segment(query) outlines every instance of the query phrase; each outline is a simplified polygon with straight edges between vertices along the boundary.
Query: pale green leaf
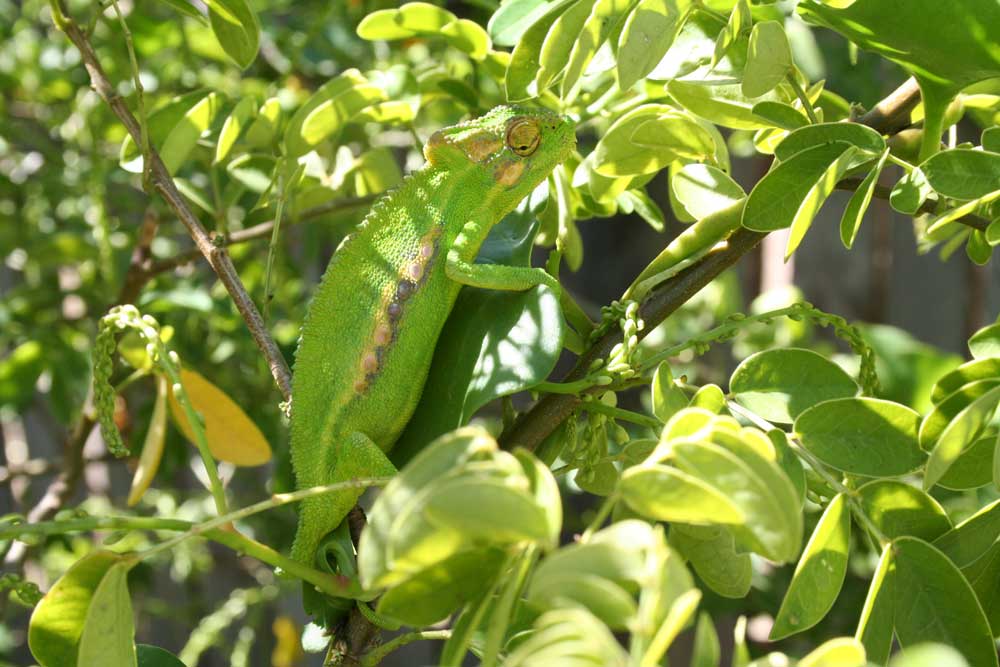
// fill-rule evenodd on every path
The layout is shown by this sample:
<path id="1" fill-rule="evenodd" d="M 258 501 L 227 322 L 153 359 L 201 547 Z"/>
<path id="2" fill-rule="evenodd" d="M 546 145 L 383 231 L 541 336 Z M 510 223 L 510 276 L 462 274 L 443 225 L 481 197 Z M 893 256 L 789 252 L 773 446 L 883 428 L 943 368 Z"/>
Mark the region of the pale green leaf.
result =
<path id="1" fill-rule="evenodd" d="M 694 219 L 700 220 L 730 206 L 743 199 L 746 195 L 740 186 L 727 174 L 716 167 L 701 163 L 691 163 L 682 167 L 679 171 L 673 172 L 670 181 L 670 186 L 674 197 Z"/>
<path id="2" fill-rule="evenodd" d="M 745 359 L 732 374 L 730 381 L 730 391 L 737 402 L 767 420 L 780 423 L 792 423 L 796 417 L 809 407 L 826 400 L 857 395 L 859 388 L 855 381 L 839 366 L 811 350 L 792 348 L 783 348 L 759 352 Z"/>
<path id="3" fill-rule="evenodd" d="M 878 183 L 879 177 L 887 161 L 889 153 L 887 148 L 882 154 L 875 166 L 867 175 L 852 195 L 841 219 L 840 228 L 840 234 L 842 242 L 847 249 L 851 249 L 854 243 Z"/>
<path id="4" fill-rule="evenodd" d="M 886 145 L 884 139 L 874 130 L 866 126 L 855 123 L 823 123 L 803 127 L 788 134 L 775 149 L 775 155 L 782 161 L 787 160 L 797 154 L 822 144 L 838 142 L 852 145 L 863 151 L 878 155 L 885 151 Z"/>
<path id="5" fill-rule="evenodd" d="M 928 542 L 936 539 L 951 529 L 951 522 L 941 505 L 933 498 L 915 487 L 895 480 L 876 480 L 863 485 L 857 491 L 857 497 L 864 512 L 880 530 L 882 534 L 891 539 L 908 535 L 920 538 Z"/>
<path id="6" fill-rule="evenodd" d="M 205 0 L 209 10 L 209 19 L 212 30 L 223 49 L 232 60 L 243 69 L 249 67 L 255 59 L 259 48 L 260 34 L 260 27 L 256 12 L 246 0 Z"/>
<path id="7" fill-rule="evenodd" d="M 793 66 L 789 44 L 783 26 L 777 21 L 763 21 L 754 25 L 750 36 L 748 54 L 742 82 L 742 93 L 749 98 L 760 97 L 773 89 L 782 82 Z"/>
<path id="8" fill-rule="evenodd" d="M 782 603 L 769 636 L 772 641 L 786 637 L 814 626 L 826 615 L 838 596 L 846 573 L 851 529 L 850 511 L 844 495 L 839 494 L 830 503 L 824 512 L 803 552 Z"/>
<path id="9" fill-rule="evenodd" d="M 624 91 L 651 72 L 667 52 L 682 27 L 690 5 L 690 0 L 639 0 L 627 18 L 620 38 L 616 55 L 618 85 Z"/>

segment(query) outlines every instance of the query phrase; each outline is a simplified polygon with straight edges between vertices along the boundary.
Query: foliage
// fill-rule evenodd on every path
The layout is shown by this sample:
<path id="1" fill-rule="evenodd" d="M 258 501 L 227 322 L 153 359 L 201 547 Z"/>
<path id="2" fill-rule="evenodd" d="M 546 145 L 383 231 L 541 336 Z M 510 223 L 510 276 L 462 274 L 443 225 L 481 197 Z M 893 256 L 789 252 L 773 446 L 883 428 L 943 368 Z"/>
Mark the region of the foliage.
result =
<path id="1" fill-rule="evenodd" d="M 786 257 L 794 254 L 836 188 L 854 191 L 841 215 L 840 238 L 851 249 L 874 197 L 913 217 L 917 249 L 949 255 L 963 244 L 972 261 L 985 264 L 1000 239 L 1000 5 L 995 0 L 774 2 L 734 0 L 504 0 L 500 3 L 272 2 L 167 0 L 162 3 L 0 2 L 0 111 L 0 229 L 7 273 L 0 311 L 0 416 L 6 425 L 41 408 L 68 433 L 64 475 L 29 514 L 4 516 L 0 536 L 9 563 L 22 563 L 28 547 L 42 547 L 42 562 L 56 579 L 45 596 L 13 572 L 1 580 L 17 613 L 33 606 L 26 642 L 39 665 L 180 665 L 214 649 L 230 664 L 251 664 L 265 606 L 305 582 L 308 596 L 334 600 L 303 634 L 301 645 L 340 665 L 355 651 L 368 666 L 411 640 L 442 639 L 440 665 L 461 665 L 470 652 L 484 665 L 659 665 L 680 636 L 690 636 L 693 666 L 721 664 L 720 645 L 734 644 L 731 665 L 996 666 L 1000 618 L 1000 451 L 995 414 L 1000 398 L 1000 322 L 973 334 L 965 364 L 884 327 L 856 326 L 799 300 L 764 295 L 743 314 L 726 274 L 708 284 L 767 234 L 787 229 Z M 393 452 L 400 474 L 287 493 L 291 487 L 281 379 L 320 268 L 377 197 L 399 184 L 433 132 L 510 101 L 550 107 L 577 123 L 579 149 L 492 231 L 477 261 L 528 266 L 534 248 L 546 253 L 548 273 L 593 270 L 578 227 L 592 219 L 635 214 L 661 233 L 669 216 L 688 224 L 648 265 L 628 269 L 633 282 L 595 325 L 575 302 L 544 287 L 516 294 L 465 288 L 443 330 L 420 406 Z M 318 570 L 287 559 L 293 521 L 284 504 L 341 490 L 381 486 L 355 552 L 345 534 L 331 540 Z M 818 26 L 837 32 L 870 71 L 887 59 L 915 78 L 869 113 L 806 73 Z M 92 499 L 60 515 L 86 462 L 84 444 L 97 423 L 107 451 L 136 467 L 131 489 L 107 505 Z M 204 601 L 180 615 L 157 603 L 150 574 L 171 567 L 174 579 L 212 578 L 229 563 L 245 578 L 227 602 Z M 178 658 L 156 645 L 149 623 L 173 615 L 192 636 Z M 301 658 L 292 621 L 275 622 L 273 665 Z M 732 177 L 732 161 L 752 153 L 773 163 L 747 190 Z M 409 630 L 381 647 L 354 643 L 356 625 Z M 768 645 L 746 640 L 747 616 L 773 618 Z M 563 382 L 549 379 L 566 349 L 580 364 Z M 252 559 L 212 560 L 200 537 Z M 983 128 L 979 143 L 957 143 L 962 118 Z M 740 616 L 732 643 L 717 637 L 722 618 Z M 74 533 L 112 530 L 104 544 Z M 585 498 L 597 507 L 582 516 L 571 509 Z M 213 270 L 188 265 L 204 254 Z"/>

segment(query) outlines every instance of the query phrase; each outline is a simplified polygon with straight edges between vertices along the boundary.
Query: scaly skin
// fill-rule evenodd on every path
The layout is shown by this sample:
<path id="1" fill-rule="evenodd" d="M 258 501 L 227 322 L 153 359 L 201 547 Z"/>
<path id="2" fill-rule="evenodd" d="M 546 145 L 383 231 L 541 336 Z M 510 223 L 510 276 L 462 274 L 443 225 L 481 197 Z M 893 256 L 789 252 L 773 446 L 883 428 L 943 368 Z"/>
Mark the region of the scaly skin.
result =
<path id="1" fill-rule="evenodd" d="M 418 404 L 437 340 L 462 285 L 521 290 L 543 283 L 559 288 L 552 278 L 539 269 L 472 264 L 488 232 L 570 154 L 576 142 L 570 122 L 542 109 L 499 107 L 480 118 L 435 133 L 424 148 L 428 163 L 376 203 L 356 232 L 345 239 L 332 258 L 307 314 L 296 356 L 291 419 L 291 454 L 299 489 L 361 477 L 388 474 L 395 471 L 382 452 L 389 451 Z M 320 540 L 339 525 L 360 494 L 355 491 L 345 491 L 303 501 L 292 555 L 296 560 L 313 565 Z"/>

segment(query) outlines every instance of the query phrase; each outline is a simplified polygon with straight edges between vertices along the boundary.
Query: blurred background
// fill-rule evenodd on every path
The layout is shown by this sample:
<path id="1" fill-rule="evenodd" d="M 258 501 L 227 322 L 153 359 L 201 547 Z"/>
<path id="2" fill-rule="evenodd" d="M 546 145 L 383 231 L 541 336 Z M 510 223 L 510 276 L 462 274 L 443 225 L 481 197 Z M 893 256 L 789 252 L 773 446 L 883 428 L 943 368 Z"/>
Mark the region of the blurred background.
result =
<path id="1" fill-rule="evenodd" d="M 128 265 L 141 229 L 159 225 L 149 250 L 154 261 L 168 260 L 188 251 L 192 244 L 160 200 L 143 192 L 139 177 L 118 165 L 124 129 L 92 91 L 76 49 L 53 28 L 43 0 L 0 0 L 0 509 L 1 514 L 29 514 L 62 470 L 64 447 L 80 417 L 91 378 L 90 355 L 98 318 L 124 295 L 172 330 L 171 344 L 183 360 L 229 394 L 245 410 L 274 449 L 274 461 L 259 467 L 222 466 L 234 507 L 291 487 L 285 428 L 272 378 L 225 292 L 201 260 L 179 263 L 151 277 L 137 294 L 129 294 Z M 730 312 L 773 309 L 802 298 L 863 327 L 878 354 L 884 395 L 921 409 L 933 379 L 964 355 L 967 336 L 998 316 L 1000 283 L 993 266 L 975 267 L 960 248 L 948 257 L 918 251 L 911 221 L 876 199 L 852 252 L 842 248 L 837 224 L 848 194 L 836 193 L 789 264 L 782 261 L 784 242 L 777 234 L 675 314 L 650 340 L 675 342 L 711 327 Z M 261 55 L 242 75 L 223 55 L 207 28 L 156 2 L 119 2 L 132 34 L 149 109 L 176 95 L 208 87 L 235 99 L 250 95 L 290 108 L 332 76 L 352 66 L 364 71 L 391 62 L 423 70 L 452 67 L 420 41 L 391 46 L 357 39 L 354 28 L 365 14 L 397 3 L 368 1 L 271 0 L 261 12 Z M 271 568 L 205 542 L 189 539 L 167 557 L 140 564 L 129 576 L 139 639 L 173 650 L 189 665 L 319 665 L 321 655 L 302 656 L 298 647 L 304 621 L 297 585 L 276 580 Z M 263 291 L 268 237 L 232 247 L 233 259 L 251 295 L 265 307 L 268 323 L 286 358 L 291 360 L 308 298 L 335 246 L 367 209 L 355 205 L 284 228 L 275 249 L 270 296 Z M 133 511 L 125 508 L 134 461 L 112 461 L 96 431 L 85 439 L 79 477 L 66 487 L 61 512 L 158 514 L 196 520 L 212 515 L 211 501 L 201 482 L 195 449 L 171 426 L 161 467 L 152 488 Z M 684 226 L 671 219 L 665 171 L 646 187 L 669 218 L 665 231 L 657 232 L 635 215 L 582 221 L 583 267 L 561 278 L 594 318 Z M 814 32 L 789 15 L 788 30 L 800 69 L 850 101 L 871 106 L 905 79 L 901 69 L 861 52 L 853 65 L 844 39 L 825 31 Z M 744 356 L 771 345 L 794 345 L 842 352 L 845 365 L 857 364 L 843 344 L 803 323 L 777 322 L 699 357 L 678 360 L 692 382 L 726 384 L 730 371 Z M 44 589 L 94 544 L 89 535 L 7 546 L 4 572 L 22 571 Z M 773 647 L 793 653 L 821 638 L 852 633 L 873 563 L 857 561 L 833 612 L 817 628 Z M 343 191 L 345 197 L 378 192 L 421 163 L 411 134 L 394 130 L 380 137 L 379 167 Z M 746 630 L 755 652 L 768 651 L 766 617 L 776 611 L 792 571 L 774 575 L 760 562 L 751 599 L 739 605 L 756 610 Z M 32 664 L 24 642 L 30 607 L 6 593 L 0 601 L 0 665 Z M 155 383 L 146 377 L 125 388 L 116 419 L 133 451 L 141 447 L 152 406 Z M 132 94 L 123 34 L 114 19 L 96 21 L 93 42 L 120 94 Z M 251 163 L 240 168 L 178 171 L 186 195 L 225 198 L 228 180 L 253 183 L 260 175 Z M 747 133 L 728 133 L 734 178 L 748 191 L 767 169 L 771 158 L 754 154 Z M 220 216 L 198 209 L 207 228 L 232 232 L 269 218 L 273 211 L 253 210 L 253 187 Z M 288 507 L 256 516 L 246 530 L 271 546 L 291 545 L 295 513 Z M 485 24 L 497 4 L 494 0 L 440 3 L 460 16 Z M 567 538 L 586 522 L 590 504 L 568 483 Z M 417 644 L 385 664 L 433 664 L 433 648 Z M 432 115 L 415 123 L 417 139 L 424 140 L 440 121 Z M 93 11 L 89 2 L 69 3 L 81 23 Z M 141 547 L 150 537 L 129 534 L 118 545 Z M 959 139 L 979 135 L 968 119 L 959 125 Z M 711 597 L 709 607 L 724 611 L 731 602 Z M 206 145 L 191 161 L 212 162 Z M 474 102 L 454 116 L 476 112 Z M 593 146 L 593 131 L 579 140 Z"/>

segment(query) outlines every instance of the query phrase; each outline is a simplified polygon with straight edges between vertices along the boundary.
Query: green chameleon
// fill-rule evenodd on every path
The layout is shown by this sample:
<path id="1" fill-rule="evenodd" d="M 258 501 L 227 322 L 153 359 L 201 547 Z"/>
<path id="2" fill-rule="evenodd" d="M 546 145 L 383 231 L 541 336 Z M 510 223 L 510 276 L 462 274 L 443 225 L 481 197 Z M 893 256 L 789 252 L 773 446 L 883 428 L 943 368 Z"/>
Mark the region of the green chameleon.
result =
<path id="1" fill-rule="evenodd" d="M 463 285 L 500 290 L 525 290 L 542 283 L 559 290 L 556 280 L 539 268 L 474 264 L 475 258 L 490 229 L 541 183 L 575 148 L 574 126 L 566 119 L 546 110 L 501 106 L 479 118 L 435 132 L 424 147 L 427 164 L 376 203 L 355 232 L 344 239 L 331 260 L 308 311 L 296 356 L 291 417 L 291 455 L 299 489 L 362 477 L 389 474 L 396 471 L 386 457 L 418 403 L 439 334 Z M 292 552 L 294 560 L 313 565 L 321 539 L 340 524 L 360 494 L 353 489 L 304 500 Z"/>

